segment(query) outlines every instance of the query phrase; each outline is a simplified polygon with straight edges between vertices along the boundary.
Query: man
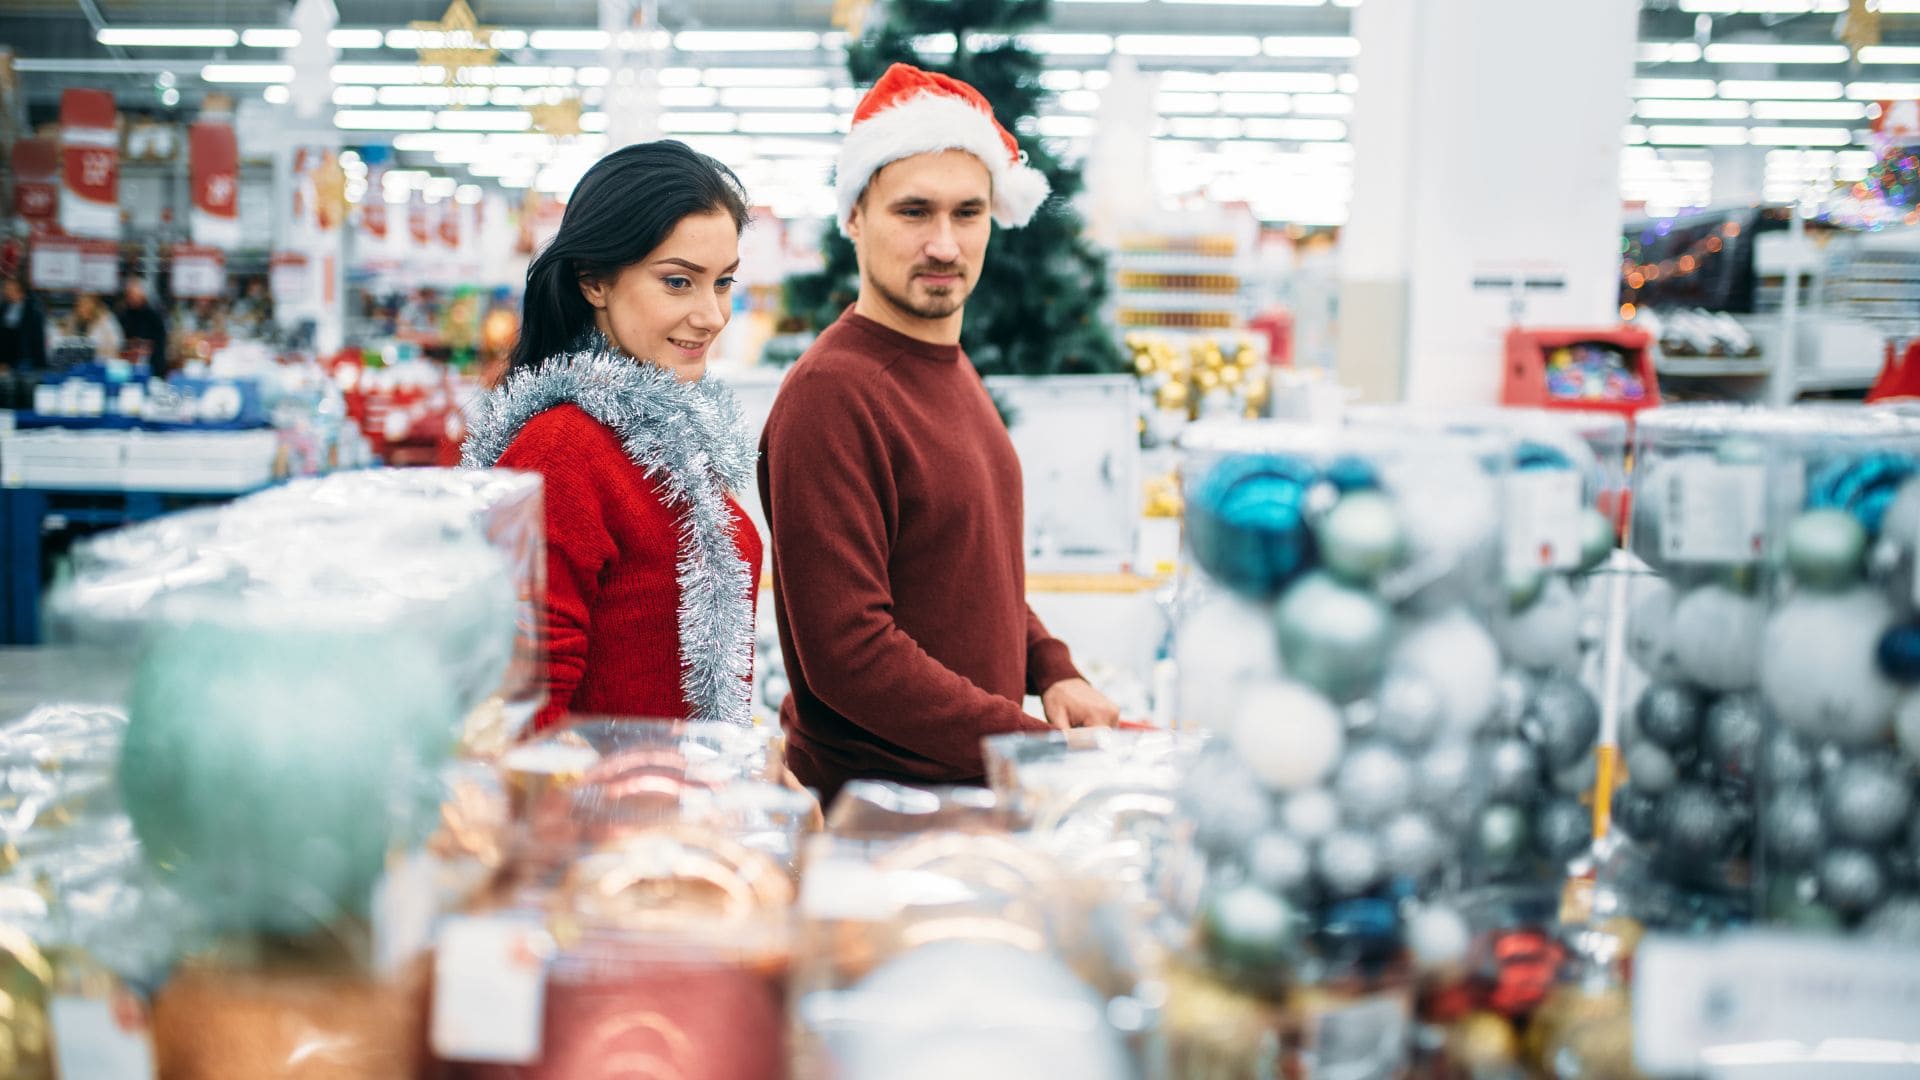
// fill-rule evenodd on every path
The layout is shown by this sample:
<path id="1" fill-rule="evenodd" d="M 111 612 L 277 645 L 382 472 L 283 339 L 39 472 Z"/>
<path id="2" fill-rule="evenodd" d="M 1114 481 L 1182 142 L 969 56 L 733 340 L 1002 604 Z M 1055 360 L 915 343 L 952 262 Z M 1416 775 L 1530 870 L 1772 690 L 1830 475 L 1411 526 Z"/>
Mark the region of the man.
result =
<path id="1" fill-rule="evenodd" d="M 895 64 L 863 99 L 839 156 L 836 180 L 840 227 L 855 244 L 860 270 L 859 299 L 812 346 L 784 380 L 762 437 L 759 485 L 770 531 L 775 610 L 792 693 L 782 707 L 789 768 L 829 803 L 848 779 L 873 778 L 923 783 L 981 783 L 983 736 L 1113 724 L 1118 709 L 1078 675 L 1065 645 L 1051 636 L 1025 603 L 1021 469 L 1010 439 L 977 374 L 959 346 L 965 302 L 980 273 L 993 220 L 1008 228 L 1024 225 L 1048 194 L 1044 176 L 1028 166 L 977 90 L 956 80 Z M 1041 696 L 1046 722 L 1022 711 L 1027 693 Z"/>
<path id="2" fill-rule="evenodd" d="M 124 285 L 123 304 L 118 319 L 127 347 L 131 349 L 145 347 L 152 367 L 156 372 L 164 372 L 167 366 L 167 329 L 162 313 L 151 305 L 145 281 L 136 275 L 128 278 Z"/>
<path id="3" fill-rule="evenodd" d="M 0 367 L 20 371 L 31 371 L 45 366 L 47 341 L 44 312 L 23 281 L 13 275 L 0 279 Z"/>

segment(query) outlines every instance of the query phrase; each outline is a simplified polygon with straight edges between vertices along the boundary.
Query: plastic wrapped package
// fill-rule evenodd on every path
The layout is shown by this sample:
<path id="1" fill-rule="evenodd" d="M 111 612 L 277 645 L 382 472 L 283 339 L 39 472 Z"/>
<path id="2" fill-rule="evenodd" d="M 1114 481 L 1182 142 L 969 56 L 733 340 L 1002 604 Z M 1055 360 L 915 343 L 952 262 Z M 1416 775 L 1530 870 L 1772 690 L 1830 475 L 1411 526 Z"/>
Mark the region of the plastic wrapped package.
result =
<path id="1" fill-rule="evenodd" d="M 1896 654 L 1900 628 L 1913 619 L 1912 547 L 1920 516 L 1920 484 L 1906 499 L 1912 521 L 1894 509 L 1920 464 L 1920 426 L 1894 412 L 1826 407 L 1775 410 L 1701 406 L 1663 408 L 1642 415 L 1637 433 L 1632 549 L 1650 571 L 1635 580 L 1626 632 L 1632 660 L 1622 741 L 1626 783 L 1612 798 L 1612 821 L 1646 853 L 1648 887 L 1666 894 L 1648 903 L 1678 926 L 1769 916 L 1811 926 L 1863 923 L 1902 896 L 1903 851 L 1913 799 L 1912 758 L 1902 761 L 1895 729 L 1905 679 Z"/>
<path id="2" fill-rule="evenodd" d="M 103 667 L 125 669 L 151 637 L 164 637 L 204 613 L 236 624 L 291 628 L 359 623 L 378 629 L 399 621 L 406 622 L 413 652 L 423 652 L 449 685 L 456 720 L 497 692 L 514 656 L 518 610 L 515 570 L 486 532 L 478 511 L 453 499 L 396 491 L 391 499 L 331 500 L 323 480 L 260 493 L 227 505 L 178 513 L 80 541 L 47 599 L 48 638 L 89 648 Z M 525 491 L 525 485 L 508 477 L 499 483 Z"/>
<path id="3" fill-rule="evenodd" d="M 854 1080 L 904 1076 L 1087 1077 L 1122 1078 L 1147 1075 L 1150 1052 L 1145 1035 L 1154 1020 L 1156 999 L 1141 971 L 1135 926 L 1126 905 L 1113 903 L 1107 883 L 1073 876 L 1030 838 L 999 829 L 1009 818 L 989 793 L 974 789 L 925 789 L 856 781 L 837 803 L 829 833 L 811 842 L 800 906 L 800 936 L 793 990 L 796 1077 Z M 921 831 L 907 825 L 913 819 L 942 825 Z"/>
<path id="4" fill-rule="evenodd" d="M 621 747 L 579 770 L 576 781 L 557 783 L 545 769 L 544 792 L 528 807 L 503 872 L 464 915 L 441 921 L 435 936 L 431 1046 L 446 1072 L 453 1077 L 578 1080 L 659 1074 L 702 1080 L 756 1080 L 786 1076 L 786 990 L 795 879 L 777 852 L 792 846 L 801 826 L 776 842 L 767 835 L 805 814 L 768 812 L 767 789 L 803 800 L 806 795 L 753 779 L 722 780 L 708 760 L 687 752 L 701 737 L 667 725 L 630 725 L 649 733 L 622 732 Z M 507 770 L 530 764 L 508 758 Z"/>

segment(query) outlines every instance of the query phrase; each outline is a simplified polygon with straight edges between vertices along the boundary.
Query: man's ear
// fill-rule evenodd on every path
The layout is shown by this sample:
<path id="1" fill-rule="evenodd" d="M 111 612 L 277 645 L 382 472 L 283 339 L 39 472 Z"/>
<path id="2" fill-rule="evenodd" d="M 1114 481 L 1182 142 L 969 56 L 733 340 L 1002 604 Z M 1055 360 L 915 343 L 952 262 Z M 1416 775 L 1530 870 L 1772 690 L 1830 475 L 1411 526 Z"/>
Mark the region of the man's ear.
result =
<path id="1" fill-rule="evenodd" d="M 602 277 L 583 274 L 577 278 L 582 295 L 592 307 L 604 310 L 608 305 L 608 298 L 612 285 Z"/>
<path id="2" fill-rule="evenodd" d="M 864 193 L 861 198 L 855 205 L 849 215 L 844 231 L 850 240 L 857 242 L 859 240 L 865 200 Z"/>

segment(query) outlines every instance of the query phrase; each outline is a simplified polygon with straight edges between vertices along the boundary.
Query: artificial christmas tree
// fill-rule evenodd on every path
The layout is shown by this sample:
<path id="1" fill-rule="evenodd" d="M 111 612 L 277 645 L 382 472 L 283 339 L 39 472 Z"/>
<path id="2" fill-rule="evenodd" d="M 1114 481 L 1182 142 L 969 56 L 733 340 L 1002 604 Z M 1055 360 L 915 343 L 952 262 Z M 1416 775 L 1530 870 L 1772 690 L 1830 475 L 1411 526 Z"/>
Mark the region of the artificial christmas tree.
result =
<path id="1" fill-rule="evenodd" d="M 1029 375 L 1112 373 L 1128 370 L 1125 358 L 1099 312 L 1107 291 L 1105 256 L 1084 239 L 1082 219 L 1069 202 L 1082 187 L 1078 170 L 1055 159 L 1033 132 L 1033 119 L 1045 90 L 1040 83 L 1041 59 L 1012 36 L 1045 21 L 1052 0 L 889 0 L 882 19 L 870 22 L 863 38 L 849 45 L 849 68 L 857 84 L 868 87 L 895 61 L 957 77 L 978 89 L 992 105 L 996 119 L 1016 136 L 1031 165 L 1046 176 L 1053 194 L 1023 229 L 995 229 L 978 284 L 968 302 L 962 344 L 981 373 Z M 832 323 L 858 293 L 858 274 L 853 244 L 835 228 L 826 235 L 823 271 L 790 277 L 785 286 L 785 314 L 814 332 Z M 951 54 L 932 49 L 949 35 L 955 43 Z"/>

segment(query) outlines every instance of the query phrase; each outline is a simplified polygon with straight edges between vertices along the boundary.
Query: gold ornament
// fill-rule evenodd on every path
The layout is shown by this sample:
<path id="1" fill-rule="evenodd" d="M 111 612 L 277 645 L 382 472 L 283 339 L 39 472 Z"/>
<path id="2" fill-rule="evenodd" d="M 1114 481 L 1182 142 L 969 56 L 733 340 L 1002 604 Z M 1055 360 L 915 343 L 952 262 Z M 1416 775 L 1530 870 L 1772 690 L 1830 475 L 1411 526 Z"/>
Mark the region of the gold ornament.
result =
<path id="1" fill-rule="evenodd" d="M 535 104 L 527 107 L 534 130 L 556 138 L 575 136 L 582 133 L 581 119 L 582 109 L 581 98 L 576 93 L 552 104 Z"/>
<path id="2" fill-rule="evenodd" d="M 1230 386 L 1238 384 L 1244 375 L 1243 369 L 1230 361 L 1219 369 L 1219 376 L 1222 383 Z"/>
<path id="3" fill-rule="evenodd" d="M 1153 358 L 1149 353 L 1141 352 L 1135 355 L 1133 361 L 1136 374 L 1143 377 L 1153 372 L 1155 368 L 1155 363 Z"/>
<path id="4" fill-rule="evenodd" d="M 856 40 L 860 38 L 866 20 L 874 4 L 874 0 L 835 0 L 831 21 L 836 29 L 844 30 L 850 37 Z"/>
<path id="5" fill-rule="evenodd" d="M 0 923 L 0 1076 L 30 1080 L 51 1080 L 53 1074 L 50 1053 L 48 1016 L 46 1011 L 53 980 L 52 966 L 27 936 L 12 926 Z"/>
<path id="6" fill-rule="evenodd" d="M 1195 381 L 1202 391 L 1211 391 L 1221 386 L 1221 377 L 1219 371 L 1210 367 L 1199 369 L 1195 376 Z"/>
<path id="7" fill-rule="evenodd" d="M 1453 1025 L 1447 1036 L 1447 1057 L 1456 1068 L 1469 1075 L 1495 1075 L 1511 1067 L 1518 1057 L 1518 1042 L 1512 1026 L 1503 1016 L 1487 1011 L 1478 1011 L 1467 1016 Z"/>
<path id="8" fill-rule="evenodd" d="M 1871 0 L 1850 0 L 1839 37 L 1854 52 L 1856 60 L 1861 48 L 1880 45 L 1882 38 L 1882 14 Z"/>
<path id="9" fill-rule="evenodd" d="M 1189 409 L 1191 398 L 1189 389 L 1186 383 L 1178 381 L 1170 381 L 1159 388 L 1155 393 L 1156 405 L 1160 410 L 1185 412 Z"/>
<path id="10" fill-rule="evenodd" d="M 421 65 L 442 67 L 444 84 L 450 86 L 463 82 L 465 69 L 494 65 L 499 51 L 490 45 L 496 28 L 480 25 L 467 0 L 452 0 L 439 21 L 411 21 L 410 27 L 421 34 L 421 47 L 417 49 Z"/>

